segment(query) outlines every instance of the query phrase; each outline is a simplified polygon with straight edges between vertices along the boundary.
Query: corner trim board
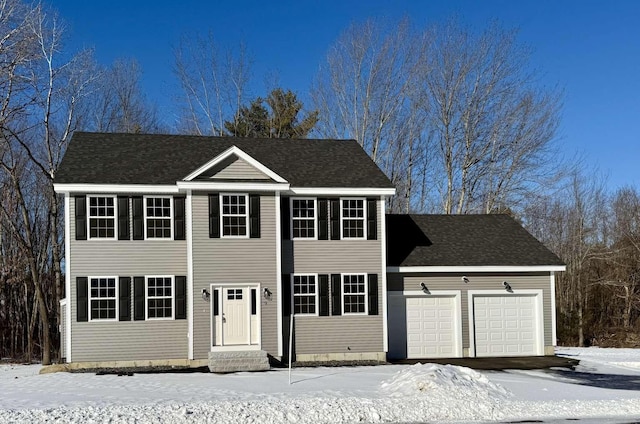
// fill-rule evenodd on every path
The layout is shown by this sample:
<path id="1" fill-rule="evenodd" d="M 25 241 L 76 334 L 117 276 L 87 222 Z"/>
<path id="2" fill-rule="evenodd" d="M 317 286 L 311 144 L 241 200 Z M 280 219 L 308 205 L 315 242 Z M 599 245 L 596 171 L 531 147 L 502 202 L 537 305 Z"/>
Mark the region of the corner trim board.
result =
<path id="1" fill-rule="evenodd" d="M 71 267 L 70 254 L 71 250 L 70 229 L 70 193 L 66 192 L 64 195 L 64 207 L 65 212 L 64 216 L 65 226 L 65 258 L 65 299 L 70 299 L 71 293 Z M 72 329 L 71 325 L 72 321 L 71 303 L 70 301 L 65 311 L 65 329 L 67 333 L 66 335 L 65 344 L 66 362 L 69 363 L 72 361 L 72 346 L 71 337 Z"/>

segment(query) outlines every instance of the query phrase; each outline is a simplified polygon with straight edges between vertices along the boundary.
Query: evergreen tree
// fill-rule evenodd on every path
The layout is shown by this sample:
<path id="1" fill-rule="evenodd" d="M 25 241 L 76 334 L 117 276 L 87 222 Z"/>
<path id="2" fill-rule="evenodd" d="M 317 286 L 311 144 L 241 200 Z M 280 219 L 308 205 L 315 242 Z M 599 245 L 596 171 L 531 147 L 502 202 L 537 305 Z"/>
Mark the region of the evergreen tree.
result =
<path id="1" fill-rule="evenodd" d="M 302 103 L 292 91 L 278 88 L 271 91 L 267 98 L 258 97 L 247 106 L 241 107 L 235 119 L 224 123 L 225 128 L 229 136 L 244 137 L 273 138 L 306 138 L 315 126 L 318 120 L 318 111 L 313 111 L 298 119 L 303 107 Z"/>

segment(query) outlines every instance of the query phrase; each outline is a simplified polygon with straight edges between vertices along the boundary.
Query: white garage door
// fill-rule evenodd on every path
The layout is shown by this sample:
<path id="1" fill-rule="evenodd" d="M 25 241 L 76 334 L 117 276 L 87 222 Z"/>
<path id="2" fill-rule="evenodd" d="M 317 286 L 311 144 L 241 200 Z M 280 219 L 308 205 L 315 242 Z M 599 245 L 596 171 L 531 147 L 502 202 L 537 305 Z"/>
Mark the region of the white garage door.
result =
<path id="1" fill-rule="evenodd" d="M 458 313 L 454 296 L 434 296 L 424 297 L 407 297 L 406 301 L 407 325 L 407 358 L 448 358 L 460 356 L 458 349 L 457 325 Z"/>
<path id="2" fill-rule="evenodd" d="M 537 315 L 537 295 L 510 295 L 480 296 L 476 295 L 473 299 L 475 332 L 475 346 L 476 356 L 524 356 L 541 354 L 539 347 L 539 319 Z"/>

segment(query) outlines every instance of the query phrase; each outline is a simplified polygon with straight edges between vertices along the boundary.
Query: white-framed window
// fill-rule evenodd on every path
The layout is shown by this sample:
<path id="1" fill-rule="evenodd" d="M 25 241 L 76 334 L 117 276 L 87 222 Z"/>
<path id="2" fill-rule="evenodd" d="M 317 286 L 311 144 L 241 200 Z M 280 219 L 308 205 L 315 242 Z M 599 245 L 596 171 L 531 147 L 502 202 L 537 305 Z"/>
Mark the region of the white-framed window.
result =
<path id="1" fill-rule="evenodd" d="M 295 315 L 318 315 L 318 278 L 317 274 L 293 274 L 292 278 L 293 310 Z"/>
<path id="2" fill-rule="evenodd" d="M 220 194 L 221 216 L 221 225 L 222 227 L 221 236 L 231 238 L 246 238 L 249 236 L 248 227 L 248 217 L 249 207 L 247 194 Z"/>
<path id="3" fill-rule="evenodd" d="M 89 239 L 117 239 L 116 199 L 116 196 L 88 196 L 87 199 Z"/>
<path id="4" fill-rule="evenodd" d="M 291 234 L 293 239 L 317 239 L 317 199 L 313 198 L 291 198 Z"/>
<path id="5" fill-rule="evenodd" d="M 367 299 L 367 274 L 342 274 L 342 280 L 343 314 L 368 314 Z"/>
<path id="6" fill-rule="evenodd" d="M 161 319 L 174 319 L 174 276 L 146 276 L 146 320 Z"/>
<path id="7" fill-rule="evenodd" d="M 90 321 L 116 321 L 118 318 L 118 277 L 89 277 L 89 303 Z"/>
<path id="8" fill-rule="evenodd" d="M 173 201 L 172 197 L 157 197 L 145 196 L 144 199 L 145 204 L 144 211 L 145 233 L 145 239 L 172 239 L 173 227 Z"/>
<path id="9" fill-rule="evenodd" d="M 366 202 L 364 198 L 340 198 L 341 233 L 342 239 L 366 239 Z"/>

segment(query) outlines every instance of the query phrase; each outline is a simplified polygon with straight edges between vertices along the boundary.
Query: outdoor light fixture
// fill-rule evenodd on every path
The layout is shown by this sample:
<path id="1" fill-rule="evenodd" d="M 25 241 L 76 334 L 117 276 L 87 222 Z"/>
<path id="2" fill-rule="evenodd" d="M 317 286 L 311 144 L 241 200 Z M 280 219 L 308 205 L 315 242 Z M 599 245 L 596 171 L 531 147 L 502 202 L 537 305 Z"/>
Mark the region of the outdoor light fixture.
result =
<path id="1" fill-rule="evenodd" d="M 461 278 L 464 283 L 469 283 L 469 281 L 468 277 L 464 276 L 461 277 Z"/>
<path id="2" fill-rule="evenodd" d="M 506 291 L 511 293 L 513 292 L 512 288 L 508 282 L 507 281 L 503 281 L 503 285 Z"/>
<path id="3" fill-rule="evenodd" d="M 202 298 L 204 301 L 208 301 L 210 297 L 210 292 L 205 288 L 203 288 L 202 291 Z"/>
<path id="4" fill-rule="evenodd" d="M 430 294 L 430 292 L 425 283 L 423 282 L 420 283 L 420 284 L 422 291 L 426 294 Z"/>
<path id="5" fill-rule="evenodd" d="M 272 294 L 273 293 L 269 290 L 270 289 L 265 287 L 263 290 L 263 298 L 266 300 L 271 300 Z"/>

